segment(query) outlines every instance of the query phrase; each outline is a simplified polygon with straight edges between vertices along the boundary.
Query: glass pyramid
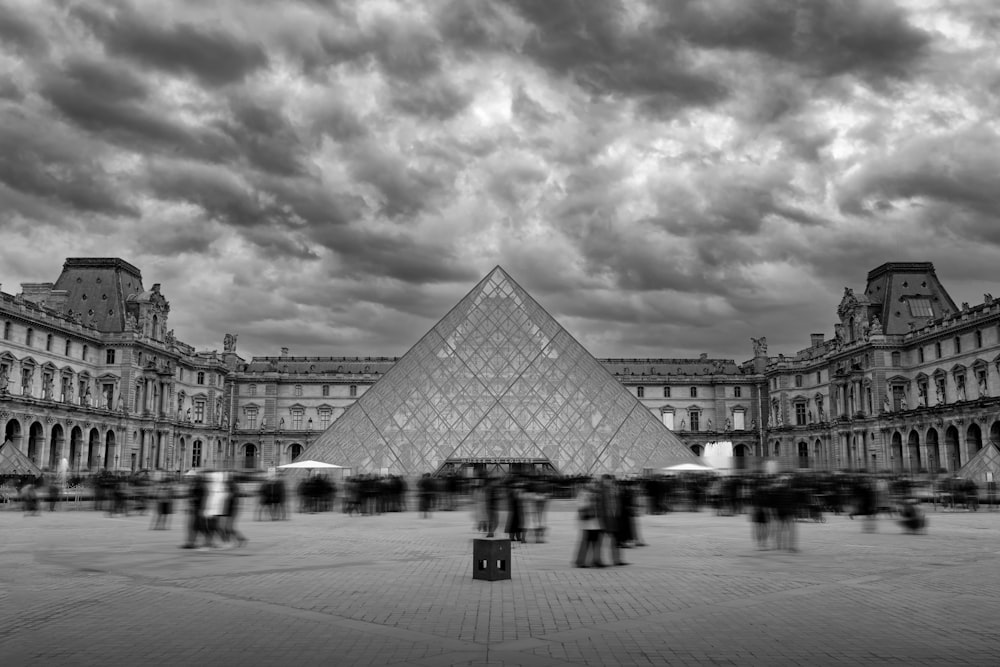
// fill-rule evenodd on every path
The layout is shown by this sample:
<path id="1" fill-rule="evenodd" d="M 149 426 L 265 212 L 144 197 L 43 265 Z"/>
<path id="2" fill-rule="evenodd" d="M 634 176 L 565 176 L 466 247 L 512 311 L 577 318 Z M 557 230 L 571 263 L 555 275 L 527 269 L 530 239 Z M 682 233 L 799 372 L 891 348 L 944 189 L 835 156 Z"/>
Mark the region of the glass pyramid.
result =
<path id="1" fill-rule="evenodd" d="M 501 268 L 497 266 L 365 393 L 300 456 L 352 468 L 353 473 L 384 473 L 414 475 L 458 465 L 517 463 L 550 466 L 562 474 L 637 473 L 695 459 L 689 449 L 604 368 Z"/>

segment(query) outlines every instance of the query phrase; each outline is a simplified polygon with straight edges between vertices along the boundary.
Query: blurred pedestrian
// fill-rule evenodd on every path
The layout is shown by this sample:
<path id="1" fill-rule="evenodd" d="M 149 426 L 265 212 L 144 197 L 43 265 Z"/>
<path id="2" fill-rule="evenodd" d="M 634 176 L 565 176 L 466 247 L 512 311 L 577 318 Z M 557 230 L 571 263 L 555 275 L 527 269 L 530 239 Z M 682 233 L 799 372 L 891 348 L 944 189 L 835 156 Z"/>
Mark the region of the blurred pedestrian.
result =
<path id="1" fill-rule="evenodd" d="M 585 485 L 580 489 L 577 507 L 578 524 L 580 528 L 580 539 L 574 563 L 576 567 L 584 568 L 589 567 L 606 567 L 601 558 L 601 546 L 602 528 L 598 512 L 598 502 L 599 488 L 595 481 L 592 485 Z"/>
<path id="2" fill-rule="evenodd" d="M 614 483 L 614 477 L 609 474 L 603 474 L 597 490 L 597 512 L 600 526 L 606 535 L 610 546 L 610 554 L 612 563 L 617 566 L 627 565 L 621 558 L 620 551 L 618 547 L 618 534 L 621 509 Z"/>
<path id="3" fill-rule="evenodd" d="M 237 540 L 235 546 L 244 546 L 248 541 L 246 537 L 236 529 L 235 525 L 240 503 L 240 492 L 239 487 L 232 473 L 225 473 L 225 491 L 226 495 L 224 513 L 221 519 L 222 523 L 221 533 L 225 542 L 233 547 L 233 539 Z"/>

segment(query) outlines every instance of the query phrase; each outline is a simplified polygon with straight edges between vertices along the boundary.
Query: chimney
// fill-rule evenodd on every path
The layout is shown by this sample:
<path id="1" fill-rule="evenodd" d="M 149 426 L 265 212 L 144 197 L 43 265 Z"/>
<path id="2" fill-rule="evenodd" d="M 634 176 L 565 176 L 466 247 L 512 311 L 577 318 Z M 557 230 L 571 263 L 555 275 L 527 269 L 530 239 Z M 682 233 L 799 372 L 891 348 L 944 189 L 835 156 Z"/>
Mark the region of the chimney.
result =
<path id="1" fill-rule="evenodd" d="M 46 299 L 52 291 L 54 283 L 21 283 L 22 297 L 25 301 L 33 303 L 37 305 L 44 305 Z"/>
<path id="2" fill-rule="evenodd" d="M 825 336 L 823 333 L 814 333 L 810 335 L 811 339 L 811 343 L 812 347 L 819 347 L 823 345 Z"/>
<path id="3" fill-rule="evenodd" d="M 281 357 L 288 357 L 289 355 L 289 348 L 287 347 L 282 347 L 281 350 Z"/>

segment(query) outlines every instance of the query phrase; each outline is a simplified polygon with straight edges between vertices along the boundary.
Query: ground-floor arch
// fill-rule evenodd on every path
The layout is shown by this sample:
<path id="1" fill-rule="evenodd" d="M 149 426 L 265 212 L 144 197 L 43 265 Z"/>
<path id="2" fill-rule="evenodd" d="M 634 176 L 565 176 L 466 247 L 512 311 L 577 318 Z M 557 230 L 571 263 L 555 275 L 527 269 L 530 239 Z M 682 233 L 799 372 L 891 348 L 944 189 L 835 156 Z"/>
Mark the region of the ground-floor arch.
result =
<path id="1" fill-rule="evenodd" d="M 103 465 L 105 469 L 111 469 L 113 465 L 116 470 L 118 465 L 118 456 L 116 438 L 114 430 L 109 429 L 105 436 L 105 443 L 104 460 Z"/>
<path id="2" fill-rule="evenodd" d="M 909 433 L 907 446 L 910 466 L 908 471 L 912 474 L 916 474 L 922 470 L 922 463 L 920 447 L 920 440 L 918 432 L 914 429 Z"/>
<path id="3" fill-rule="evenodd" d="M 42 454 L 42 450 L 44 443 L 44 428 L 40 422 L 34 421 L 29 428 L 28 444 L 26 453 L 28 457 L 32 462 L 37 464 Z"/>
<path id="4" fill-rule="evenodd" d="M 966 439 L 967 461 L 971 460 L 983 447 L 982 431 L 980 427 L 977 423 L 973 422 L 968 426 L 966 433 Z"/>
<path id="5" fill-rule="evenodd" d="M 894 431 L 891 437 L 890 448 L 890 452 L 891 470 L 897 473 L 902 472 L 904 466 L 902 436 L 899 431 Z"/>
<path id="6" fill-rule="evenodd" d="M 927 466 L 929 471 L 933 473 L 937 473 L 941 467 L 942 463 L 938 432 L 934 427 L 928 429 L 925 438 L 926 442 L 927 460 Z"/>

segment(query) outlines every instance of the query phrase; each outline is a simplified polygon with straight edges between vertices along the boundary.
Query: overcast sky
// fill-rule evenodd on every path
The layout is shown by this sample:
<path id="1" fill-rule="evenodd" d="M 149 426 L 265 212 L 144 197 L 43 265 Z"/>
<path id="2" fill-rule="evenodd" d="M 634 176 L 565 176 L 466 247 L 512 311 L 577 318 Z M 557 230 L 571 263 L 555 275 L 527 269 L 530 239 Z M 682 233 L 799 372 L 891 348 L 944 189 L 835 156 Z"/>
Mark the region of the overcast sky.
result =
<path id="1" fill-rule="evenodd" d="M 596 356 L 607 357 L 751 356 L 750 337 L 767 336 L 771 355 L 808 347 L 810 332 L 831 334 L 843 287 L 863 288 L 868 271 L 886 261 L 932 261 L 955 301 L 981 302 L 983 291 L 996 291 L 1000 249 L 1000 4 L 992 0 L 721 0 L 189 1 L 51 2 L 0 0 L 0 281 L 4 292 L 17 293 L 21 282 L 55 281 L 67 256 L 118 256 L 140 267 L 146 288 L 161 282 L 177 337 L 201 349 L 220 348 L 224 332 L 236 333 L 242 356 L 277 354 L 284 345 L 295 355 L 401 355 L 493 267 L 500 264 Z"/>

